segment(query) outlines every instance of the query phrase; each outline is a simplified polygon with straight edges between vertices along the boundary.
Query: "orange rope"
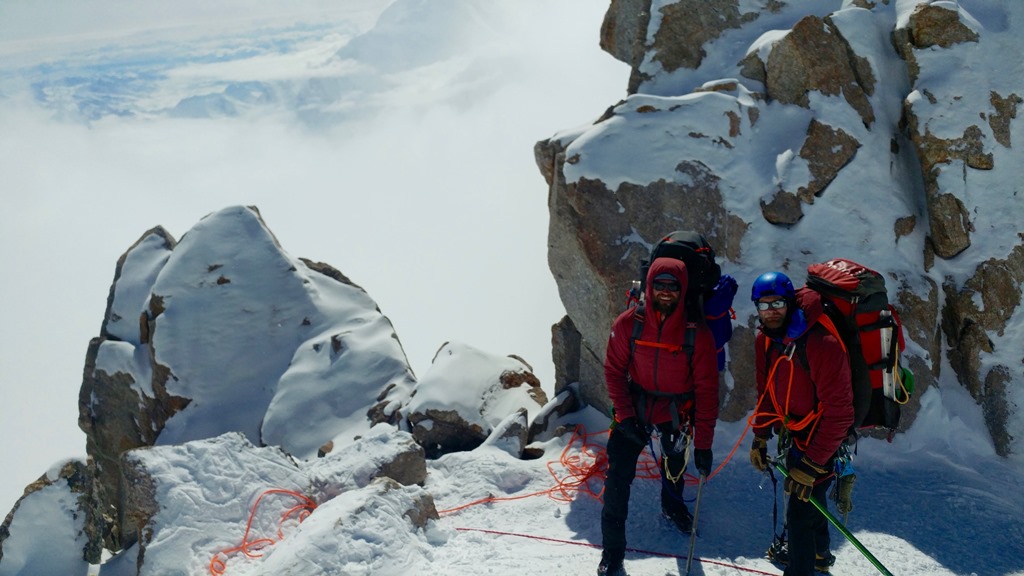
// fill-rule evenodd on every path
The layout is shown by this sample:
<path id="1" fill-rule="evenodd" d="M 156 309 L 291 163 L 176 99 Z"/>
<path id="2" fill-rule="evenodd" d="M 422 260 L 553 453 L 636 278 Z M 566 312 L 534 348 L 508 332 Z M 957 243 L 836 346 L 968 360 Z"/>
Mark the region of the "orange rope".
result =
<path id="1" fill-rule="evenodd" d="M 806 449 L 806 445 L 815 432 L 823 410 L 819 405 L 812 411 L 795 422 L 790 418 L 788 409 L 792 386 L 794 371 L 790 366 L 785 403 L 781 404 L 776 396 L 775 387 L 777 369 L 784 359 L 792 365 L 792 355 L 796 352 L 794 347 L 791 352 L 780 355 L 773 365 L 769 372 L 765 390 L 755 406 L 755 411 L 748 419 L 748 425 L 753 426 L 760 418 L 765 417 L 764 421 L 760 423 L 760 427 L 778 424 L 789 432 L 800 432 L 810 427 L 802 442 L 795 435 L 791 435 L 796 446 L 802 451 Z M 848 352 L 835 326 L 827 316 L 821 316 L 817 321 L 830 331 L 839 343 L 845 353 Z M 766 395 L 771 401 L 774 412 L 759 411 Z M 765 351 L 769 349 L 770 343 L 766 338 L 765 343 Z"/>
<path id="2" fill-rule="evenodd" d="M 211 559 L 209 566 L 210 574 L 214 576 L 222 575 L 225 571 L 227 557 L 235 553 L 240 552 L 251 558 L 257 558 L 263 555 L 255 552 L 275 543 L 283 538 L 283 525 L 291 516 L 296 515 L 300 524 L 318 506 L 313 500 L 302 494 L 294 491 L 281 489 L 269 489 L 262 493 L 253 504 L 243 537 L 242 543 L 238 546 L 223 550 L 215 554 Z M 299 503 L 283 512 L 278 523 L 277 539 L 266 537 L 249 540 L 258 507 L 264 497 L 272 494 L 279 494 L 291 496 L 297 499 Z M 223 561 L 220 556 L 226 557 Z"/>
<path id="3" fill-rule="evenodd" d="M 773 426 L 777 424 L 789 432 L 799 432 L 811 428 L 805 437 L 809 439 L 815 431 L 821 415 L 821 408 L 817 408 L 798 420 L 794 421 L 789 416 L 789 406 L 794 374 L 794 370 L 790 367 L 785 402 L 780 402 L 776 394 L 776 373 L 783 360 L 792 364 L 792 354 L 782 354 L 775 362 L 769 372 L 765 389 L 755 406 L 755 411 L 748 419 L 748 426 L 754 426 L 756 422 L 758 427 Z M 761 410 L 766 396 L 771 402 L 773 411 Z M 806 446 L 804 442 L 791 435 L 798 448 L 804 450 Z"/>
<path id="4" fill-rule="evenodd" d="M 440 515 L 453 513 L 477 505 L 495 502 L 510 501 L 545 495 L 559 502 L 571 502 L 580 493 L 588 495 L 599 501 L 603 501 L 603 480 L 608 467 L 607 454 L 604 448 L 588 442 L 591 437 L 609 435 L 607 430 L 592 434 L 587 434 L 583 426 L 579 425 L 574 429 L 572 438 L 562 452 L 558 463 L 569 473 L 561 477 L 556 469 L 556 461 L 547 462 L 548 470 L 556 484 L 548 489 L 526 494 L 505 497 L 489 496 L 452 508 L 439 511 Z M 636 478 L 660 480 L 661 476 L 658 462 L 645 450 L 638 459 Z M 708 478 L 714 477 L 733 456 L 749 428 L 749 424 L 728 455 Z M 696 485 L 699 479 L 687 473 L 685 482 L 690 485 Z M 596 479 L 602 482 L 601 490 L 595 492 L 590 484 Z M 579 443 L 578 451 L 573 449 Z"/>
<path id="5" fill-rule="evenodd" d="M 453 513 L 476 505 L 494 502 L 518 500 L 542 495 L 546 495 L 559 502 L 572 502 L 577 494 L 584 493 L 602 502 L 604 476 L 608 466 L 605 448 L 589 443 L 590 438 L 609 435 L 609 430 L 587 435 L 583 426 L 579 425 L 574 428 L 572 437 L 562 452 L 558 463 L 569 473 L 560 477 L 553 461 L 547 463 L 548 470 L 556 484 L 548 489 L 523 495 L 503 497 L 489 496 L 454 508 L 438 511 L 440 515 Z M 318 506 L 313 500 L 298 492 L 281 489 L 269 489 L 262 493 L 253 504 L 241 544 L 215 553 L 209 564 L 209 571 L 212 576 L 220 576 L 225 573 L 227 556 L 240 552 L 251 558 L 257 558 L 263 555 L 256 552 L 283 539 L 283 523 L 296 514 L 300 523 Z M 266 537 L 249 540 L 257 510 L 263 498 L 271 494 L 289 495 L 297 499 L 299 503 L 283 512 L 279 521 L 276 539 Z M 645 450 L 638 460 L 636 477 L 642 479 L 660 479 L 659 463 Z M 750 427 L 749 423 L 728 455 L 711 474 L 709 478 L 716 476 L 734 455 Z M 597 493 L 591 488 L 591 481 L 596 478 L 603 482 L 601 488 Z M 687 473 L 686 484 L 696 484 L 699 480 Z M 579 450 L 572 450 L 579 443 Z"/>

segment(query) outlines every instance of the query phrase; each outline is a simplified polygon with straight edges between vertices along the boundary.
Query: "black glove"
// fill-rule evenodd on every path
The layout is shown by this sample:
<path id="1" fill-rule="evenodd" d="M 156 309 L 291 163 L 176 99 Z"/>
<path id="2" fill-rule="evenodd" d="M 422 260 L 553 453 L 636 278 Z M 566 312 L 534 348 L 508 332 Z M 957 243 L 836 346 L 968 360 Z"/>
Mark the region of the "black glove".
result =
<path id="1" fill-rule="evenodd" d="M 613 433 L 617 432 L 625 439 L 634 444 L 642 446 L 647 445 L 650 434 L 646 429 L 646 427 L 642 426 L 636 417 L 628 417 L 618 422 L 617 421 L 613 429 Z"/>
<path id="2" fill-rule="evenodd" d="M 786 494 L 790 494 L 802 501 L 808 501 L 815 483 L 818 478 L 825 475 L 828 472 L 805 456 L 788 470 L 788 476 L 785 480 L 784 485 L 784 490 Z"/>
<path id="3" fill-rule="evenodd" d="M 711 449 L 694 449 L 694 460 L 695 466 L 699 474 L 706 477 L 710 475 L 712 466 L 713 457 Z"/>
<path id="4" fill-rule="evenodd" d="M 768 468 L 767 445 L 767 439 L 761 437 L 755 436 L 750 451 L 750 461 L 754 468 L 760 472 L 764 472 Z"/>

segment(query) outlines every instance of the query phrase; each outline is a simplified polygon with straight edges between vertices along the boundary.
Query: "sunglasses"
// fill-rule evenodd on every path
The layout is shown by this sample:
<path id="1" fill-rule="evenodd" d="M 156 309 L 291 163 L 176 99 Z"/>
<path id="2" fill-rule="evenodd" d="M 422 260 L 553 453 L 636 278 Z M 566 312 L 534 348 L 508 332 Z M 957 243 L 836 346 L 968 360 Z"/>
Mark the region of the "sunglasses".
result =
<path id="1" fill-rule="evenodd" d="M 785 299 L 781 299 L 770 302 L 757 302 L 756 305 L 758 311 L 766 311 L 770 309 L 778 310 L 787 307 L 787 303 Z"/>
<path id="2" fill-rule="evenodd" d="M 652 286 L 654 291 L 659 291 L 680 292 L 680 284 L 673 282 L 653 282 Z"/>

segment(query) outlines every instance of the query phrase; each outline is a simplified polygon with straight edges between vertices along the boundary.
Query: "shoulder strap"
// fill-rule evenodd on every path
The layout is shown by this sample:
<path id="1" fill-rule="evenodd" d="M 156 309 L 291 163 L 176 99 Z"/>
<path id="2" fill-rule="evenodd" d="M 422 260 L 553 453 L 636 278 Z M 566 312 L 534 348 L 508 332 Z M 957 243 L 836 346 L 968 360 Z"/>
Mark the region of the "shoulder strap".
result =
<path id="1" fill-rule="evenodd" d="M 699 324 L 706 321 L 704 310 L 703 294 L 699 294 L 696 298 L 684 300 L 685 326 L 682 347 L 687 355 L 688 363 L 690 367 L 691 377 L 693 370 L 692 361 L 694 353 L 697 329 Z"/>
<path id="2" fill-rule="evenodd" d="M 637 341 L 641 338 L 645 320 L 645 301 L 640 301 L 634 309 L 633 320 L 633 326 L 630 344 L 630 349 L 629 360 L 627 363 L 627 369 L 631 365 Z"/>
<path id="3" fill-rule="evenodd" d="M 830 318 L 824 313 L 818 317 L 817 322 L 826 328 L 837 340 L 845 353 L 848 353 L 847 348 L 837 328 Z"/>
<path id="4" fill-rule="evenodd" d="M 831 319 L 825 314 L 821 314 L 815 322 L 823 327 L 836 338 L 844 352 L 848 354 L 847 348 L 837 328 Z M 806 345 L 809 330 L 795 341 L 796 349 L 796 354 L 803 368 L 808 371 L 810 370 L 809 361 L 807 356 Z"/>

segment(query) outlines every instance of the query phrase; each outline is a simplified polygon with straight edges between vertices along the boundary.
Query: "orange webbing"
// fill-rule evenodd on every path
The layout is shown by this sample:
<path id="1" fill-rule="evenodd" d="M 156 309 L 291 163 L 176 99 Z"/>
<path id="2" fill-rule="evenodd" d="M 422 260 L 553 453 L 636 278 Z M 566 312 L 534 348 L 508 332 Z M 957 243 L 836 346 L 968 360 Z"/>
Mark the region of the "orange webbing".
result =
<path id="1" fill-rule="evenodd" d="M 241 552 L 252 559 L 263 555 L 253 552 L 274 544 L 283 538 L 283 523 L 293 515 L 298 514 L 297 518 L 300 523 L 318 506 L 313 500 L 302 494 L 294 491 L 281 489 L 269 489 L 262 493 L 253 504 L 241 544 L 214 554 L 209 564 L 210 575 L 218 576 L 224 573 L 226 569 L 226 557 L 237 552 Z M 291 496 L 297 499 L 299 503 L 282 513 L 278 526 L 277 539 L 267 537 L 250 540 L 250 534 L 259 504 L 269 494 L 281 494 Z M 225 556 L 224 561 L 219 557 Z"/>
<path id="2" fill-rule="evenodd" d="M 653 342 L 640 340 L 636 340 L 635 343 L 638 346 L 643 346 L 664 349 L 669 351 L 673 353 L 676 353 L 682 350 L 682 346 L 678 344 L 673 344 L 657 342 Z"/>

